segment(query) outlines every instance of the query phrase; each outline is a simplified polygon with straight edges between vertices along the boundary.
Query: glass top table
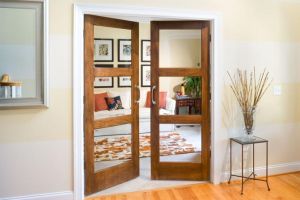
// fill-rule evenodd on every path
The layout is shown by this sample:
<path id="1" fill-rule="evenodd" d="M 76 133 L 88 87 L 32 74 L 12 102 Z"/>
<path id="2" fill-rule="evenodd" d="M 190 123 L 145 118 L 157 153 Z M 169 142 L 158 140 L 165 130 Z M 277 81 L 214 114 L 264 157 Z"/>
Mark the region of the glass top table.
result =
<path id="1" fill-rule="evenodd" d="M 250 179 L 251 180 L 264 181 L 267 185 L 268 191 L 270 191 L 270 189 L 268 179 L 268 140 L 255 136 L 241 136 L 243 137 L 238 137 L 230 138 L 230 175 L 228 183 L 230 184 L 232 176 L 242 178 L 242 183 L 241 194 L 243 194 L 244 184 L 244 183 Z M 266 179 L 256 178 L 255 169 L 255 144 L 259 144 L 257 143 L 264 143 L 266 146 Z M 232 143 L 235 142 L 241 145 L 241 171 L 241 175 L 235 174 L 233 174 L 232 168 L 232 156 L 233 158 Z M 253 152 L 252 161 L 253 159 L 252 163 L 253 165 L 252 167 L 252 171 L 249 176 L 244 176 L 244 146 L 246 145 L 252 145 L 253 147 L 252 154 Z"/>
<path id="2" fill-rule="evenodd" d="M 243 136 L 241 137 L 229 138 L 232 140 L 240 144 L 250 144 L 261 143 L 268 142 L 268 140 L 255 136 L 250 136 L 252 137 L 247 136 Z"/>

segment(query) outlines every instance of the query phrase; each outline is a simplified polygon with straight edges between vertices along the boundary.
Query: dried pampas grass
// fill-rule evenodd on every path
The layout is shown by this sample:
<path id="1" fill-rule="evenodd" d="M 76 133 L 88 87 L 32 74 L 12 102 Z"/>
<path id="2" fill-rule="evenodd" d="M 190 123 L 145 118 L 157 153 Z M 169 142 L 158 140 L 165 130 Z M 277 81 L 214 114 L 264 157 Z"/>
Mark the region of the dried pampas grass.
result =
<path id="1" fill-rule="evenodd" d="M 237 69 L 236 73 L 232 76 L 229 72 L 227 72 L 230 78 L 231 82 L 230 86 L 242 110 L 246 132 L 249 134 L 252 134 L 253 128 L 253 116 L 258 103 L 261 99 L 269 87 L 271 83 L 269 80 L 269 72 L 266 71 L 266 68 L 257 78 L 255 67 L 249 74 L 246 70 Z"/>

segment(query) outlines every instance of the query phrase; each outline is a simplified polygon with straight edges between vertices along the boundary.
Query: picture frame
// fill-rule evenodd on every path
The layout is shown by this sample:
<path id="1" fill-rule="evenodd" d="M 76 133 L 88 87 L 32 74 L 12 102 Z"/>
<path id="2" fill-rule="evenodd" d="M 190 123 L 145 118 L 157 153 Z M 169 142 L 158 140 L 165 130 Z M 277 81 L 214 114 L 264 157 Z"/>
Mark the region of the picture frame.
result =
<path id="1" fill-rule="evenodd" d="M 141 40 L 141 61 L 144 62 L 151 62 L 151 41 L 149 40 Z"/>
<path id="2" fill-rule="evenodd" d="M 113 88 L 114 86 L 114 77 L 95 77 L 94 84 L 94 88 Z M 113 68 L 113 64 L 95 64 L 96 69 L 97 67 L 102 68 Z"/>
<path id="3" fill-rule="evenodd" d="M 151 66 L 149 65 L 141 65 L 141 86 L 144 87 L 150 87 L 151 85 Z"/>
<path id="4" fill-rule="evenodd" d="M 132 52 L 131 45 L 131 39 L 118 39 L 118 61 L 121 62 L 131 62 L 131 50 Z"/>
<path id="5" fill-rule="evenodd" d="M 113 39 L 95 38 L 94 41 L 94 62 L 113 62 L 114 58 L 114 43 Z"/>
<path id="6" fill-rule="evenodd" d="M 131 76 L 121 76 L 119 77 L 118 78 L 118 87 L 131 87 Z M 118 68 L 129 68 L 132 66 L 129 64 L 120 64 L 119 63 Z"/>

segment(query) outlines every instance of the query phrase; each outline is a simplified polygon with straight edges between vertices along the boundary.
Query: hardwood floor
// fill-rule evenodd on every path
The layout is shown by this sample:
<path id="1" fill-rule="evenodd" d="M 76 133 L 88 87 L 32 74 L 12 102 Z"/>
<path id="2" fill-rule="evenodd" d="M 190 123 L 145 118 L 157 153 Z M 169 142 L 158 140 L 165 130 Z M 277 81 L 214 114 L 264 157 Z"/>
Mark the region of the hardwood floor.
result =
<path id="1" fill-rule="evenodd" d="M 185 186 L 181 186 L 170 188 L 156 189 L 158 190 L 143 191 L 105 196 L 96 197 L 90 198 L 85 198 L 88 200 L 234 200 L 238 199 L 249 200 L 300 200 L 300 172 L 295 173 L 273 176 L 269 177 L 269 180 L 271 191 L 268 191 L 265 182 L 255 181 L 249 181 L 245 183 L 244 195 L 240 195 L 240 190 L 241 188 L 240 181 L 233 181 L 230 185 L 226 183 L 223 183 L 219 185 L 207 184 L 197 184 Z"/>

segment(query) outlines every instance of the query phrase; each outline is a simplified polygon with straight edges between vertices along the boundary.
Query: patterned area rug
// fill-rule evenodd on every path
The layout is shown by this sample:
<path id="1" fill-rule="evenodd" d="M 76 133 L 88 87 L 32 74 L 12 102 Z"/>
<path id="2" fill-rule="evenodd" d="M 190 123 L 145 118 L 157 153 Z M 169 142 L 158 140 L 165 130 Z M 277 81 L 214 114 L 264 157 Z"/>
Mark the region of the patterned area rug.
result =
<path id="1" fill-rule="evenodd" d="M 94 156 L 95 162 L 102 161 L 109 161 L 116 160 L 131 159 L 131 135 L 126 136 L 111 136 L 101 137 L 95 138 L 94 143 Z M 169 133 L 165 133 L 160 135 L 160 155 L 163 156 L 175 155 L 189 153 L 193 153 L 199 151 L 191 144 L 186 143 L 186 139 L 182 137 L 179 133 L 173 132 Z M 150 134 L 149 133 L 145 134 L 140 134 L 140 148 L 139 146 L 140 153 L 140 157 L 150 157 Z"/>

